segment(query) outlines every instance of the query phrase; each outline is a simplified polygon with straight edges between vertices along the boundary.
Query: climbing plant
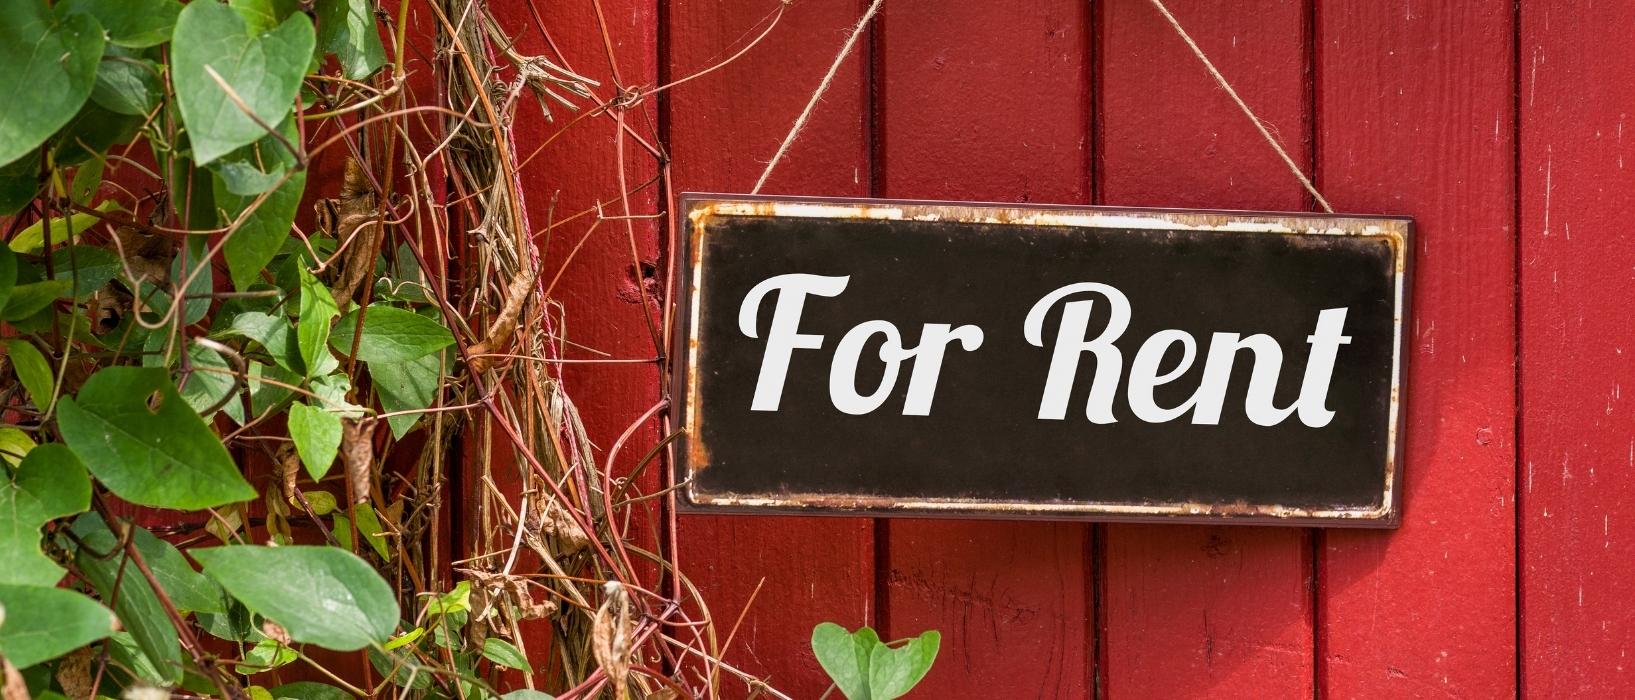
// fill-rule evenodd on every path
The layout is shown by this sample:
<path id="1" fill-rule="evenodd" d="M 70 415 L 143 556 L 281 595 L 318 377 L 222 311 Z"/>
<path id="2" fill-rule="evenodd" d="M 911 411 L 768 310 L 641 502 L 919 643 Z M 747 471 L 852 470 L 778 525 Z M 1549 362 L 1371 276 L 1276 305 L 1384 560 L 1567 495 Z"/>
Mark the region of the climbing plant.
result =
<path id="1" fill-rule="evenodd" d="M 448 697 L 541 697 L 535 682 L 584 698 L 613 684 L 622 694 L 659 688 L 632 664 L 677 602 L 633 584 L 637 560 L 664 569 L 661 557 L 630 553 L 625 511 L 645 501 L 624 482 L 607 482 L 584 452 L 572 406 L 544 364 L 555 346 L 508 132 L 518 95 L 533 93 L 544 107 L 611 109 L 588 81 L 542 57 L 518 55 L 484 5 L 470 0 L 192 0 L 0 0 L 0 460 L 0 640 L 5 696 L 331 698 L 382 694 Z M 490 494 L 502 480 L 519 491 L 481 500 L 474 517 L 514 536 L 453 542 L 449 530 L 452 464 L 473 460 Z M 550 649 L 527 654 L 523 628 L 543 625 Z"/>

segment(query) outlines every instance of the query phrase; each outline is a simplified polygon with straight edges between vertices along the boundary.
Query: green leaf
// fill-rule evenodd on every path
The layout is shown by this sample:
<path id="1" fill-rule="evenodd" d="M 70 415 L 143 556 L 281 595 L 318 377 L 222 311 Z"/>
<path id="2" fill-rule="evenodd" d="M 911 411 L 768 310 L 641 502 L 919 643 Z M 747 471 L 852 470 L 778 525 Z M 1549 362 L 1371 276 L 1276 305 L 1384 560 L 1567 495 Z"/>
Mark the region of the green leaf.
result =
<path id="1" fill-rule="evenodd" d="M 158 581 L 178 609 L 185 612 L 224 613 L 229 609 L 224 591 L 212 580 L 197 571 L 181 552 L 173 545 L 143 528 L 131 525 L 133 542 Z"/>
<path id="2" fill-rule="evenodd" d="M 849 700 L 871 700 L 869 681 L 869 663 L 873 649 L 881 645 L 877 636 L 871 628 L 863 627 L 854 634 L 833 623 L 825 622 L 816 626 L 812 634 L 811 645 L 820 665 Z"/>
<path id="3" fill-rule="evenodd" d="M 171 57 L 172 80 L 183 121 L 188 131 L 195 162 L 203 165 L 265 136 L 267 130 L 246 114 L 206 69 L 212 69 L 256 118 L 266 125 L 278 125 L 293 108 L 295 98 L 315 45 L 315 34 L 310 18 L 297 13 L 267 32 L 255 32 L 235 9 L 213 2 L 190 2 L 181 12 L 176 24 Z"/>
<path id="4" fill-rule="evenodd" d="M 115 145 L 129 142 L 138 132 L 143 122 L 141 117 L 117 113 L 104 108 L 95 102 L 87 102 L 74 117 L 53 139 L 53 159 L 58 166 L 77 164 L 99 158 Z"/>
<path id="5" fill-rule="evenodd" d="M 28 341 L 14 338 L 0 342 L 5 349 L 12 366 L 31 401 L 38 410 L 45 411 L 50 405 L 54 389 L 54 374 L 50 365 L 42 353 Z"/>
<path id="6" fill-rule="evenodd" d="M 297 682 L 276 687 L 270 690 L 270 694 L 277 700 L 352 700 L 352 696 L 340 688 L 315 682 Z"/>
<path id="7" fill-rule="evenodd" d="M 14 286 L 3 310 L 0 310 L 0 320 L 11 321 L 20 321 L 28 318 L 45 309 L 57 298 L 67 295 L 71 290 L 71 281 L 64 279 L 53 279 Z"/>
<path id="8" fill-rule="evenodd" d="M 507 693 L 501 696 L 501 700 L 555 700 L 555 696 L 540 691 L 527 689 L 519 689 Z"/>
<path id="9" fill-rule="evenodd" d="M 231 326 L 232 332 L 249 338 L 259 343 L 278 366 L 291 372 L 300 372 L 302 367 L 299 348 L 289 322 L 282 316 L 276 316 L 261 312 L 252 311 L 241 313 L 234 317 Z"/>
<path id="10" fill-rule="evenodd" d="M 883 645 L 877 645 L 871 651 L 869 671 L 870 694 L 873 700 L 893 700 L 906 694 L 926 675 L 937 655 L 940 642 L 940 634 L 936 631 L 927 631 L 901 647 L 893 649 Z"/>
<path id="11" fill-rule="evenodd" d="M 291 234 L 292 224 L 304 191 L 306 172 L 297 171 L 263 199 L 260 205 L 245 216 L 244 212 L 262 195 L 236 195 L 229 190 L 228 183 L 218 174 L 213 180 L 213 197 L 225 216 L 221 223 L 224 227 L 238 221 L 238 226 L 223 246 L 230 277 L 236 290 L 246 290 L 261 280 L 260 274 L 268 265 Z"/>
<path id="12" fill-rule="evenodd" d="M 429 687 L 435 674 L 439 672 L 438 668 L 420 663 L 413 654 L 397 652 L 382 652 L 372 648 L 367 651 L 367 656 L 374 669 L 394 685 L 415 690 L 423 690 Z"/>
<path id="13" fill-rule="evenodd" d="M 87 213 L 74 213 L 65 219 L 61 217 L 53 217 L 41 220 L 24 229 L 7 244 L 14 253 L 37 254 L 43 250 L 45 243 L 45 233 L 49 226 L 52 246 L 58 245 L 94 226 L 100 221 L 95 215 Z M 96 211 L 105 212 L 121 209 L 118 204 L 110 200 L 104 202 L 96 207 Z"/>
<path id="14" fill-rule="evenodd" d="M 187 375 L 185 383 L 178 381 L 181 396 L 194 411 L 207 418 L 206 411 L 216 406 L 239 424 L 244 424 L 242 401 L 227 399 L 238 389 L 237 381 L 227 360 L 214 350 L 201 345 L 193 344 L 186 350 L 194 371 Z"/>
<path id="15" fill-rule="evenodd" d="M 303 366 L 308 377 L 318 376 L 314 369 L 320 366 L 323 358 L 329 354 L 324 345 L 331 335 L 330 322 L 339 313 L 335 302 L 328 289 L 303 266 L 298 266 L 301 292 L 298 317 L 297 341 Z"/>
<path id="16" fill-rule="evenodd" d="M 482 651 L 483 657 L 501 666 L 533 673 L 532 668 L 523 654 L 516 646 L 507 641 L 494 637 L 490 637 L 484 640 Z"/>
<path id="17" fill-rule="evenodd" d="M 8 465 L 15 466 L 19 465 L 27 454 L 36 448 L 36 444 L 28 433 L 16 428 L 7 426 L 0 426 L 0 460 Z"/>
<path id="18" fill-rule="evenodd" d="M 5 309 L 14 288 L 18 272 L 16 256 L 9 247 L 0 246 L 0 310 Z"/>
<path id="19" fill-rule="evenodd" d="M 202 319 L 209 311 L 214 283 L 214 268 L 207 263 L 200 265 L 205 256 L 207 240 L 204 236 L 187 237 L 186 244 L 172 260 L 169 269 L 170 282 L 177 284 L 188 280 L 188 285 L 183 291 L 183 305 L 180 317 L 183 326 L 191 325 Z M 159 315 L 168 315 L 172 311 L 174 302 L 171 297 L 171 288 L 169 284 L 159 285 L 143 281 L 139 286 L 139 295 L 145 302 L 153 321 L 157 321 Z"/>
<path id="20" fill-rule="evenodd" d="M 170 681 L 153 666 L 130 633 L 123 631 L 119 631 L 111 635 L 103 646 L 103 650 L 107 652 L 114 668 L 127 670 L 136 679 L 140 679 L 151 684 L 165 684 Z"/>
<path id="21" fill-rule="evenodd" d="M 0 626 L 0 652 L 14 667 L 25 668 L 58 657 L 80 647 L 107 637 L 114 632 L 115 618 L 109 610 L 83 594 L 69 590 L 50 587 L 0 585 L 0 608 L 4 614 L 4 622 Z"/>
<path id="22" fill-rule="evenodd" d="M 321 480 L 328 471 L 336 457 L 342 436 L 342 420 L 336 414 L 302 403 L 290 405 L 288 416 L 288 429 L 302 463 L 314 481 Z"/>
<path id="23" fill-rule="evenodd" d="M 240 202 L 239 211 L 249 204 L 259 194 L 279 185 L 286 171 L 298 164 L 298 159 L 280 139 L 270 134 L 257 141 L 227 154 L 210 165 L 210 170 L 217 175 L 217 201 L 226 201 L 221 194 L 223 187 L 228 194 L 245 196 Z M 298 143 L 300 139 L 295 116 L 291 115 L 278 126 L 278 131 L 290 143 Z M 301 178 L 304 184 L 304 172 L 294 176 Z M 279 238 L 280 244 L 286 239 Z"/>
<path id="24" fill-rule="evenodd" d="M 318 0 L 317 8 L 318 22 L 318 46 L 326 53 L 335 55 L 341 64 L 345 77 L 354 80 L 363 80 L 385 63 L 386 57 L 374 16 L 374 3 L 369 0 Z"/>
<path id="25" fill-rule="evenodd" d="M 153 668 L 165 680 L 173 682 L 182 677 L 182 658 L 178 634 L 153 588 L 134 566 L 120 547 L 121 540 L 97 514 L 87 514 L 75 520 L 72 529 L 80 544 L 75 553 L 75 563 L 80 572 L 97 591 L 101 599 L 114 601 L 114 608 L 124 628 L 130 633 Z"/>
<path id="26" fill-rule="evenodd" d="M 261 33 L 274 28 L 291 16 L 299 8 L 297 0 L 228 0 L 228 5 L 238 12 L 253 33 Z"/>
<path id="27" fill-rule="evenodd" d="M 351 389 L 348 377 L 341 373 L 332 373 L 312 379 L 310 385 L 313 393 L 323 408 L 344 418 L 355 419 L 361 418 L 366 412 L 363 408 L 348 401 L 346 397 Z M 332 357 L 326 353 L 323 357 L 327 359 Z"/>
<path id="28" fill-rule="evenodd" d="M 132 116 L 145 116 L 157 107 L 163 94 L 159 65 L 153 61 L 138 57 L 135 53 L 111 48 L 101 61 L 91 96 L 92 101 L 111 112 Z"/>
<path id="29" fill-rule="evenodd" d="M 228 599 L 226 605 L 228 613 L 198 613 L 196 618 L 201 629 L 212 635 L 225 640 L 243 642 L 253 642 L 264 637 L 257 625 L 253 614 L 236 601 Z"/>
<path id="30" fill-rule="evenodd" d="M 383 408 L 387 413 L 427 409 L 436 398 L 443 374 L 443 353 L 439 352 L 405 362 L 366 363 Z M 412 429 L 422 414 L 407 413 L 388 416 L 386 419 L 395 437 L 401 438 Z"/>
<path id="31" fill-rule="evenodd" d="M 102 183 L 106 160 L 96 159 L 87 162 L 76 169 L 69 188 L 70 200 L 75 204 L 86 206 L 90 204 Z"/>
<path id="32" fill-rule="evenodd" d="M 415 627 L 415 628 L 393 638 L 384 644 L 382 648 L 387 651 L 402 647 L 412 643 L 423 637 L 425 633 L 425 629 L 421 627 Z"/>
<path id="33" fill-rule="evenodd" d="M 139 48 L 157 45 L 169 40 L 182 5 L 175 0 L 63 0 L 66 12 L 83 12 L 94 16 L 106 31 L 111 42 L 126 47 Z"/>
<path id="34" fill-rule="evenodd" d="M 299 654 L 293 649 L 283 645 L 272 639 L 264 639 L 256 644 L 250 651 L 245 654 L 244 662 L 234 666 L 235 672 L 244 675 L 251 675 L 274 669 L 288 664 L 296 660 Z"/>
<path id="35" fill-rule="evenodd" d="M 371 505 L 361 503 L 351 507 L 351 513 L 356 523 L 358 532 L 381 559 L 387 561 L 391 561 L 391 552 L 385 536 L 385 530 L 376 511 Z"/>
<path id="36" fill-rule="evenodd" d="M 367 308 L 361 339 L 358 343 L 358 360 L 370 363 L 404 362 L 422 357 L 455 343 L 452 334 L 438 322 L 408 310 L 383 304 L 372 304 Z M 354 309 L 338 322 L 329 342 L 336 351 L 344 355 L 351 351 L 358 310 Z"/>
<path id="37" fill-rule="evenodd" d="M 71 294 L 74 298 L 82 299 L 99 290 L 111 280 L 122 273 L 122 266 L 119 258 L 113 251 L 93 246 L 75 245 L 53 250 L 51 258 L 51 277 L 73 282 Z"/>
<path id="38" fill-rule="evenodd" d="M 425 610 L 426 616 L 438 616 L 470 611 L 470 599 L 471 585 L 469 581 L 459 581 L 452 590 L 428 601 Z"/>
<path id="39" fill-rule="evenodd" d="M 17 585 L 54 586 L 66 572 L 42 552 L 40 528 L 51 520 L 82 512 L 90 506 L 91 484 L 83 464 L 61 443 L 49 443 L 32 449 L 21 462 L 12 478 L 0 485 L 0 584 Z"/>
<path id="40" fill-rule="evenodd" d="M 336 497 L 328 491 L 315 490 L 302 492 L 309 506 L 315 515 L 322 516 L 334 512 L 337 505 Z"/>
<path id="41" fill-rule="evenodd" d="M 0 165 L 0 216 L 9 216 L 19 211 L 33 199 L 39 190 L 39 158 L 37 152 L 31 152 L 6 165 Z"/>
<path id="42" fill-rule="evenodd" d="M 245 606 L 282 626 L 293 640 L 337 651 L 352 651 L 389 640 L 401 614 L 392 590 L 368 564 L 356 556 L 335 547 L 297 546 L 233 546 L 198 549 L 191 551 L 204 570 Z"/>
<path id="43" fill-rule="evenodd" d="M 180 217 L 184 228 L 203 228 L 216 222 L 217 213 L 213 199 L 213 179 L 210 174 L 187 158 L 178 154 L 178 150 L 185 150 L 186 134 L 185 130 L 178 138 L 178 144 L 172 149 L 161 149 L 158 141 L 148 140 L 154 159 L 160 166 L 160 173 L 166 184 L 172 207 Z M 166 104 L 166 112 L 172 117 L 178 117 L 173 101 Z"/>
<path id="44" fill-rule="evenodd" d="M 58 427 L 64 439 L 108 489 L 129 502 L 156 507 L 195 510 L 256 498 L 256 491 L 246 482 L 218 438 L 177 393 L 165 371 L 160 368 L 108 367 L 91 376 L 75 398 L 62 398 L 59 403 Z"/>
<path id="45" fill-rule="evenodd" d="M 91 93 L 104 42 L 102 29 L 94 18 L 59 6 L 54 11 L 38 0 L 0 0 L 0 57 L 0 95 L 25 102 L 0 111 L 0 164 L 8 164 L 28 154 L 74 117 Z"/>

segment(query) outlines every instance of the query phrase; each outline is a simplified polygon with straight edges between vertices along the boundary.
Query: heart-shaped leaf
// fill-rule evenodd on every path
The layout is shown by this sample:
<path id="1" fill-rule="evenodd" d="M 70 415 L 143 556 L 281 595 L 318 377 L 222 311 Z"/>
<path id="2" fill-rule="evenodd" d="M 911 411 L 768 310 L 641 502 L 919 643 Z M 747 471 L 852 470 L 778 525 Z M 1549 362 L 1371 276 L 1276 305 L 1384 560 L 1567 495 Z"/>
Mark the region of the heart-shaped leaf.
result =
<path id="1" fill-rule="evenodd" d="M 65 279 L 53 279 L 17 285 L 13 288 L 5 307 L 0 310 L 0 320 L 16 322 L 26 319 L 43 310 L 59 297 L 69 294 L 71 290 L 71 282 Z"/>
<path id="2" fill-rule="evenodd" d="M 438 352 L 404 362 L 389 362 L 367 363 L 373 387 L 378 395 L 384 410 L 389 413 L 403 411 L 423 410 L 429 407 L 436 398 L 443 371 L 443 357 L 445 353 Z M 400 413 L 386 418 L 390 428 L 396 437 L 401 438 L 411 430 L 422 414 L 410 413 Z"/>
<path id="3" fill-rule="evenodd" d="M 139 48 L 157 45 L 169 40 L 178 15 L 182 9 L 182 4 L 176 0 L 63 0 L 62 4 L 70 12 L 82 12 L 95 17 L 106 31 L 111 42 L 126 47 Z"/>
<path id="4" fill-rule="evenodd" d="M 161 69 L 157 63 L 141 57 L 137 52 L 110 47 L 99 66 L 91 98 L 97 104 L 114 113 L 135 116 L 145 116 L 157 106 L 163 91 L 161 81 Z"/>
<path id="5" fill-rule="evenodd" d="M 298 266 L 301 290 L 297 330 L 297 344 L 302 362 L 308 377 L 317 376 L 328 353 L 326 343 L 331 333 L 331 321 L 338 313 L 337 305 L 327 288 L 302 266 Z"/>
<path id="6" fill-rule="evenodd" d="M 363 324 L 362 336 L 358 343 L 358 360 L 370 363 L 405 362 L 423 357 L 454 343 L 453 335 L 438 322 L 408 310 L 384 304 L 372 304 L 367 309 Z M 355 308 L 336 324 L 330 343 L 337 352 L 344 354 L 351 352 L 358 312 Z"/>
<path id="7" fill-rule="evenodd" d="M 315 480 L 321 480 L 335 460 L 342 437 L 342 422 L 340 417 L 334 413 L 302 403 L 294 403 L 289 408 L 287 425 L 298 454 L 309 475 Z"/>
<path id="8" fill-rule="evenodd" d="M 864 627 L 852 634 L 837 624 L 825 622 L 816 626 L 813 631 L 811 645 L 820 665 L 828 674 L 844 696 L 850 700 L 871 700 L 869 681 L 869 664 L 873 649 L 881 644 L 872 629 Z"/>
<path id="9" fill-rule="evenodd" d="M 251 144 L 238 149 L 222 157 L 210 165 L 210 169 L 216 176 L 216 198 L 228 212 L 228 222 L 255 200 L 254 196 L 283 183 L 284 173 L 298 164 L 298 159 L 284 143 L 298 143 L 300 136 L 295 124 L 296 119 L 293 115 L 276 127 L 283 140 L 270 134 Z M 221 195 L 223 188 L 228 194 L 241 196 L 237 202 L 232 202 Z M 287 222 L 282 233 L 289 233 Z M 261 204 L 264 209 L 271 201 Z M 298 200 L 300 188 L 296 188 Z M 293 176 L 304 178 L 304 174 Z"/>
<path id="10" fill-rule="evenodd" d="M 82 245 L 74 245 L 54 250 L 51 259 L 51 277 L 72 281 L 72 288 L 69 293 L 75 298 L 82 299 L 97 291 L 122 272 L 121 262 L 117 254 L 105 248 Z"/>
<path id="11" fill-rule="evenodd" d="M 893 700 L 906 694 L 926 675 L 935 659 L 940 645 L 940 632 L 928 631 L 899 648 L 891 648 L 881 644 L 872 648 L 869 665 L 869 686 L 872 700 Z"/>
<path id="12" fill-rule="evenodd" d="M 234 194 L 220 171 L 213 179 L 213 198 L 226 217 L 220 224 L 226 226 L 238 223 L 223 246 L 231 281 L 236 289 L 246 290 L 261 279 L 260 274 L 290 237 L 294 218 L 304 192 L 306 172 L 293 172 L 252 211 L 244 213 L 260 196 Z M 258 182 L 250 167 L 241 168 L 236 162 L 221 172 L 232 172 L 236 183 L 248 188 L 271 186 L 285 176 L 281 173 L 273 177 L 271 182 Z M 281 144 L 271 148 L 283 149 Z"/>
<path id="13" fill-rule="evenodd" d="M 324 52 L 336 56 L 346 77 L 353 80 L 360 80 L 367 77 L 384 64 L 386 57 L 375 20 L 374 3 L 370 0 L 317 0 L 318 23 L 318 44 Z"/>
<path id="14" fill-rule="evenodd" d="M 171 53 L 172 84 L 197 164 L 203 165 L 267 135 L 267 131 L 256 119 L 269 126 L 281 123 L 292 110 L 302 77 L 310 63 L 315 45 L 315 32 L 310 18 L 298 12 L 266 32 L 255 32 L 237 10 L 213 1 L 188 3 L 177 19 Z"/>
<path id="15" fill-rule="evenodd" d="M 41 352 L 25 339 L 15 338 L 0 342 L 5 349 L 12 366 L 29 397 L 37 409 L 44 411 L 50 406 L 54 384 L 54 374 L 49 363 Z"/>
<path id="16" fill-rule="evenodd" d="M 42 552 L 40 528 L 50 520 L 81 512 L 89 507 L 91 487 L 84 465 L 61 443 L 48 443 L 34 448 L 22 459 L 11 480 L 0 483 L 0 584 L 54 586 L 66 571 Z"/>
<path id="17" fill-rule="evenodd" d="M 103 31 L 94 18 L 61 5 L 53 10 L 38 0 L 0 0 L 0 62 L 0 94 L 11 97 L 26 96 L 25 102 L 0 111 L 0 165 L 8 164 L 30 153 L 77 114 L 91 94 L 104 43 Z"/>
<path id="18" fill-rule="evenodd" d="M 340 548 L 317 546 L 230 546 L 191 550 L 194 557 L 203 565 L 205 572 L 248 608 L 272 620 L 284 628 L 295 642 L 311 643 L 335 651 L 351 651 L 388 641 L 398 622 L 400 610 L 391 587 L 363 560 Z"/>
<path id="19" fill-rule="evenodd" d="M 496 664 L 508 668 L 532 672 L 532 668 L 523 654 L 516 646 L 502 639 L 495 637 L 489 637 L 484 642 L 482 649 L 483 657 Z"/>
<path id="20" fill-rule="evenodd" d="M 164 368 L 108 367 L 91 376 L 74 398 L 62 398 L 59 403 L 58 427 L 67 443 L 104 485 L 126 501 L 156 507 L 195 510 L 253 499 L 257 492 L 246 482 L 219 439 L 177 393 Z"/>
<path id="21" fill-rule="evenodd" d="M 0 585 L 0 608 L 4 614 L 4 623 L 0 625 L 0 652 L 11 665 L 23 669 L 54 658 L 114 633 L 116 619 L 110 611 L 85 595 L 70 590 L 51 587 Z"/>
<path id="22" fill-rule="evenodd" d="M 153 588 L 144 576 L 128 574 L 133 568 L 120 548 L 121 537 L 115 534 L 97 514 L 90 513 L 77 518 L 72 527 L 79 545 L 75 553 L 75 565 L 103 599 L 114 601 L 114 608 L 124 628 L 129 632 L 154 671 L 167 681 L 179 680 L 182 675 L 182 658 L 178 634 Z M 143 555 L 146 562 L 149 553 L 144 551 Z"/>

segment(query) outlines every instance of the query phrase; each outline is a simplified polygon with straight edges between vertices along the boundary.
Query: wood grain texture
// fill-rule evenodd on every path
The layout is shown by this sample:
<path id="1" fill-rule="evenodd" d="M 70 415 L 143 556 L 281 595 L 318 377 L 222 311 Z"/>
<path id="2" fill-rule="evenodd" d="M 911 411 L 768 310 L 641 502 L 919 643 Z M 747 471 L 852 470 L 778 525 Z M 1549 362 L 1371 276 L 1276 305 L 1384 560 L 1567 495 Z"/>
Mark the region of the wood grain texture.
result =
<path id="1" fill-rule="evenodd" d="M 1328 532 L 1320 558 L 1320 690 L 1329 697 L 1509 697 L 1516 694 L 1515 540 L 1515 306 L 1513 5 L 1503 1 L 1453 3 L 1322 1 L 1317 6 L 1319 184 L 1337 208 L 1412 215 L 1417 225 L 1413 318 L 1408 351 L 1404 521 L 1396 532 Z M 1557 464 L 1542 468 L 1541 475 L 1559 472 Z"/>
<path id="2" fill-rule="evenodd" d="M 1302 529 L 1156 525 L 1109 525 L 1105 527 L 1103 681 L 1109 697 L 1311 697 L 1313 680 L 1311 532 Z M 1097 156 L 1098 204 L 1296 210 L 1307 208 L 1307 196 L 1294 176 L 1148 0 L 1110 0 L 1103 4 L 1099 27 L 1101 62 L 1098 120 L 1102 138 Z M 1226 4 L 1201 0 L 1171 0 L 1165 4 L 1302 167 L 1310 162 L 1311 98 L 1308 61 L 1308 7 L 1295 0 L 1266 0 Z"/>
<path id="3" fill-rule="evenodd" d="M 925 0 L 885 3 L 876 54 L 879 195 L 891 197 L 1075 203 L 1089 200 L 1089 85 L 1088 4 L 1063 0 L 1031 0 L 1001 3 L 950 3 Z M 943 632 L 942 658 L 915 692 L 924 697 L 969 697 L 982 691 L 1013 698 L 1091 698 L 1093 620 L 1089 590 L 1089 526 L 1077 524 L 899 520 L 886 524 L 883 588 L 886 636 L 899 638 L 934 628 Z"/>
<path id="4" fill-rule="evenodd" d="M 830 620 L 851 628 L 875 623 L 873 523 L 867 519 L 686 515 L 679 519 L 679 545 L 682 570 L 701 589 L 723 642 L 741 611 L 755 598 L 724 657 L 727 663 L 759 676 L 792 698 L 818 697 L 830 684 L 808 647 L 813 626 Z M 857 0 L 809 0 L 791 5 L 769 35 L 736 62 L 677 87 L 667 96 L 666 114 L 676 191 L 749 192 L 825 72 L 864 8 Z M 767 183 L 766 192 L 837 196 L 867 196 L 870 172 L 865 61 L 863 51 L 849 58 L 804 130 Z M 779 4 L 776 0 L 673 0 L 668 7 L 668 78 L 674 82 L 720 63 L 758 36 Z M 722 689 L 727 697 L 744 697 L 744 686 L 723 673 Z"/>
<path id="5" fill-rule="evenodd" d="M 1519 67 L 1521 232 L 1520 236 L 1522 444 L 1519 503 L 1524 573 L 1522 581 L 1523 693 L 1535 697 L 1625 697 L 1635 694 L 1635 672 L 1626 656 L 1635 646 L 1635 524 L 1634 437 L 1621 386 L 1635 381 L 1635 328 L 1629 311 L 1635 295 L 1635 239 L 1628 222 L 1635 185 L 1635 133 L 1626 133 L 1635 99 L 1628 77 L 1635 74 L 1635 52 L 1622 37 L 1635 20 L 1635 6 L 1625 3 L 1524 3 L 1521 8 Z"/>

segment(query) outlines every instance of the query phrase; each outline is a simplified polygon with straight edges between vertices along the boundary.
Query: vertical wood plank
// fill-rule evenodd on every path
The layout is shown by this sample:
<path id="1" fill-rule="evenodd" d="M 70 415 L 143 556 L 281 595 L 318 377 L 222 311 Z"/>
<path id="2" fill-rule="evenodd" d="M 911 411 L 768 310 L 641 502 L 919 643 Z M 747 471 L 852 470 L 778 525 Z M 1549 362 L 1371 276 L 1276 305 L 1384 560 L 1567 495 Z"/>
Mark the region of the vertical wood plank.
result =
<path id="1" fill-rule="evenodd" d="M 622 215 L 615 121 L 609 116 L 595 116 L 568 126 L 576 115 L 553 105 L 555 121 L 545 120 L 533 96 L 526 94 L 517 101 L 514 133 L 519 162 L 534 156 L 522 170 L 526 214 L 538 242 L 542 243 L 540 285 L 546 285 L 560 272 L 552 297 L 561 304 L 560 320 L 553 330 L 565 340 L 563 356 L 579 360 L 656 358 L 656 350 L 644 316 L 649 312 L 658 323 L 659 226 L 654 219 L 636 219 L 628 232 L 624 220 L 607 220 L 591 231 L 599 201 L 608 217 Z M 495 14 L 524 55 L 543 55 L 601 83 L 594 91 L 601 100 L 613 96 L 619 85 L 656 85 L 658 77 L 656 0 L 588 0 L 531 7 L 530 0 L 494 2 Z M 608 453 L 620 435 L 660 400 L 657 363 L 563 364 L 552 369 L 580 413 L 598 467 L 605 467 Z M 659 437 L 657 421 L 649 420 L 628 440 L 613 468 L 615 477 L 626 474 Z M 657 177 L 656 160 L 628 139 L 624 146 L 624 181 L 633 189 Z M 629 110 L 627 119 L 644 139 L 654 142 L 655 105 L 648 101 Z M 643 547 L 653 547 L 659 518 L 649 511 L 635 518 L 627 535 Z M 629 195 L 630 215 L 652 214 L 660 209 L 657 182 Z M 518 493 L 518 483 L 500 478 L 514 474 L 503 461 L 495 465 L 496 480 L 509 496 Z M 557 221 L 588 210 L 592 212 L 547 232 L 553 198 Z M 649 469 L 639 480 L 642 492 L 658 490 L 658 472 Z M 656 586 L 656 568 L 637 564 L 644 585 Z M 529 649 L 548 649 L 545 639 L 529 637 Z M 544 38 L 534 12 L 555 41 L 554 49 Z M 643 309 L 643 288 L 652 306 Z M 496 444 L 506 441 L 496 431 Z"/>
<path id="2" fill-rule="evenodd" d="M 929 0 L 895 0 L 884 5 L 876 54 L 881 195 L 892 197 L 1083 203 L 1089 199 L 1089 148 L 1088 3 L 1065 0 L 1032 0 L 998 3 L 952 3 Z M 943 632 L 943 655 L 916 693 L 926 697 L 968 697 L 979 689 L 1006 697 L 1091 698 L 1092 608 L 1089 592 L 1089 526 L 1078 524 L 897 520 L 886 525 L 882 604 L 887 637 L 902 637 L 935 628 Z"/>
<path id="3" fill-rule="evenodd" d="M 1290 698 L 1313 696 L 1312 562 L 1309 530 L 1214 526 L 1108 525 L 1105 530 L 1103 679 L 1109 697 L 1235 697 Z M 1099 204 L 1298 210 L 1309 206 L 1303 187 L 1148 0 L 1109 0 L 1102 7 L 1098 171 Z M 1299 0 L 1259 0 L 1245 3 L 1169 0 L 1166 5 L 1240 94 L 1277 135 L 1294 160 L 1304 168 L 1311 158 L 1308 8 Z"/>
<path id="4" fill-rule="evenodd" d="M 818 697 L 830 683 L 808 648 L 812 627 L 831 620 L 851 628 L 874 623 L 873 524 L 866 518 L 681 516 L 678 533 L 682 570 L 701 590 L 723 640 L 754 594 L 754 601 L 724 657 L 727 663 L 759 676 L 791 697 Z M 676 191 L 749 192 L 830 64 L 863 9 L 858 0 L 809 0 L 790 5 L 770 35 L 732 64 L 676 87 L 667 97 L 666 114 Z M 765 192 L 835 196 L 867 196 L 870 174 L 865 53 L 856 52 L 847 60 L 821 104 L 767 184 Z M 667 20 L 668 80 L 680 80 L 723 61 L 758 36 L 780 4 L 775 0 L 670 0 Z M 744 697 L 744 686 L 723 673 L 722 687 L 728 697 Z"/>
<path id="5" fill-rule="evenodd" d="M 1635 520 L 1629 516 L 1635 503 L 1635 440 L 1621 384 L 1635 384 L 1635 328 L 1629 313 L 1635 294 L 1635 239 L 1628 222 L 1635 187 L 1635 133 L 1625 134 L 1635 99 L 1628 77 L 1635 74 L 1635 54 L 1624 37 L 1635 20 L 1635 7 L 1625 3 L 1523 3 L 1520 18 L 1521 362 L 1521 394 L 1523 399 L 1521 496 L 1523 693 L 1535 697 L 1625 697 L 1635 694 L 1635 668 L 1626 657 L 1635 647 Z"/>
<path id="6" fill-rule="evenodd" d="M 1322 691 L 1333 698 L 1406 696 L 1511 697 L 1516 689 L 1515 544 L 1515 252 L 1513 6 L 1509 1 L 1426 3 L 1403 0 L 1325 0 L 1317 6 L 1319 183 L 1337 208 L 1413 215 L 1417 226 L 1413 324 L 1408 340 L 1404 523 L 1398 532 L 1328 532 L 1319 569 Z M 1579 305 L 1610 290 L 1587 288 L 1569 303 Z M 1586 366 L 1594 360 L 1574 344 L 1573 351 Z M 1559 462 L 1540 466 L 1543 474 L 1555 475 Z"/>

